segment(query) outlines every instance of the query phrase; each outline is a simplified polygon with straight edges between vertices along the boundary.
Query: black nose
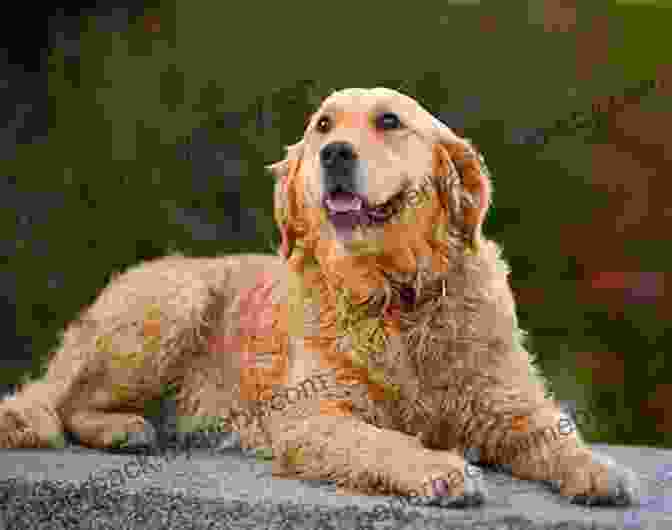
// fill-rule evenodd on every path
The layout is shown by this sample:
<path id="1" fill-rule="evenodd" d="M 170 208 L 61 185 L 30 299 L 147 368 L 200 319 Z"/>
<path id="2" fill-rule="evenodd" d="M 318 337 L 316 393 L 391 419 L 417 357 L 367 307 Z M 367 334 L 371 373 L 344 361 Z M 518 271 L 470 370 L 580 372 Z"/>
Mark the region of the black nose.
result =
<path id="1" fill-rule="evenodd" d="M 332 142 L 322 148 L 320 155 L 322 166 L 330 172 L 334 173 L 343 170 L 351 172 L 356 162 L 357 158 L 354 148 L 349 142 Z"/>
<path id="2" fill-rule="evenodd" d="M 357 162 L 357 157 L 354 147 L 349 142 L 332 142 L 323 147 L 320 153 L 321 164 L 324 171 L 323 176 L 327 193 L 339 191 L 355 192 L 355 169 Z"/>

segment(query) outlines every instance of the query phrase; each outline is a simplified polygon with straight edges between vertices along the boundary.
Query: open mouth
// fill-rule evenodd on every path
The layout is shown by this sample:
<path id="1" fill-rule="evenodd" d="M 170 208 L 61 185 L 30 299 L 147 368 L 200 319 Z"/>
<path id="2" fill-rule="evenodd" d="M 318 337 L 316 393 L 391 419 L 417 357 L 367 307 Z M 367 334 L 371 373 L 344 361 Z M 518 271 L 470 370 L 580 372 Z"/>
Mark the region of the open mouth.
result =
<path id="1" fill-rule="evenodd" d="M 406 190 L 402 190 L 384 202 L 377 205 L 371 205 L 364 196 L 353 192 L 339 191 L 328 193 L 325 197 L 323 202 L 329 218 L 339 235 L 345 235 L 359 226 L 366 227 L 383 224 L 393 217 L 400 210 Z"/>

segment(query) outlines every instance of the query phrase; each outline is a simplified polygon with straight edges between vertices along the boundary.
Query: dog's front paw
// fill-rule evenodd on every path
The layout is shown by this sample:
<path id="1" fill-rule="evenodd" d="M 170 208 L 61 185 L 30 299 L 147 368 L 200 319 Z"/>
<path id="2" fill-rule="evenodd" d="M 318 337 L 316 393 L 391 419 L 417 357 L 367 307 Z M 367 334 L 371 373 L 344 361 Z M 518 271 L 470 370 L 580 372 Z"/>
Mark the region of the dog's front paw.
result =
<path id="1" fill-rule="evenodd" d="M 0 404 L 0 448 L 4 449 L 11 448 L 62 448 L 66 445 L 63 433 L 63 425 L 57 413 L 49 407 L 37 401 L 31 402 L 20 397 L 10 399 Z"/>
<path id="2" fill-rule="evenodd" d="M 452 470 L 445 472 L 434 472 L 427 476 L 423 481 L 419 492 L 414 491 L 410 492 L 411 499 L 408 503 L 422 505 L 438 505 L 444 507 L 464 507 L 477 506 L 483 504 L 486 498 L 487 494 L 483 479 L 482 474 L 477 468 L 468 464 L 463 472 Z"/>
<path id="3" fill-rule="evenodd" d="M 591 453 L 591 462 L 570 470 L 563 479 L 554 484 L 561 494 L 570 498 L 571 502 L 576 504 L 597 505 L 637 505 L 640 501 L 640 485 L 639 480 L 633 471 L 616 463 L 613 459 L 605 455 L 597 453 Z"/>

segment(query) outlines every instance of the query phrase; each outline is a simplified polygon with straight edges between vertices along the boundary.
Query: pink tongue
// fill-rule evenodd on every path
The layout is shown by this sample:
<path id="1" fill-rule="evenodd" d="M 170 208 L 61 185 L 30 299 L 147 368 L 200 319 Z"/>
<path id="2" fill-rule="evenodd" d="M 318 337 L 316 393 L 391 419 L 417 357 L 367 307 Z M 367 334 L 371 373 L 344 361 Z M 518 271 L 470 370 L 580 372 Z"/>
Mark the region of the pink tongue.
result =
<path id="1" fill-rule="evenodd" d="M 340 213 L 355 212 L 361 210 L 362 206 L 362 200 L 354 194 L 338 192 L 332 194 L 326 199 L 326 203 L 329 209 L 334 212 Z"/>

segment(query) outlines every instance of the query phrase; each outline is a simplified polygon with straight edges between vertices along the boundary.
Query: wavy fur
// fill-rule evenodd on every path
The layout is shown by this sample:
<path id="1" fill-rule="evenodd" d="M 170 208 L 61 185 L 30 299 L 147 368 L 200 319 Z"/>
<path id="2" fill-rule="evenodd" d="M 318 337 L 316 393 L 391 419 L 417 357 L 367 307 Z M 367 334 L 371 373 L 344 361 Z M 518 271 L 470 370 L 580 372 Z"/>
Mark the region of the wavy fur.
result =
<path id="1" fill-rule="evenodd" d="M 334 480 L 344 488 L 370 493 L 416 494 L 468 503 L 482 502 L 486 493 L 481 480 L 465 472 L 464 452 L 477 450 L 482 462 L 508 465 L 515 477 L 557 482 L 563 495 L 625 503 L 637 502 L 637 482 L 631 472 L 590 451 L 576 431 L 557 437 L 537 435 L 551 432 L 563 417 L 525 347 L 507 277 L 509 270 L 497 245 L 483 237 L 482 226 L 492 198 L 492 184 L 482 156 L 408 96 L 386 89 L 347 89 L 328 96 L 309 124 L 303 139 L 288 148 L 286 158 L 268 168 L 276 175 L 275 216 L 282 238 L 279 256 L 245 255 L 211 258 L 168 257 L 140 264 L 112 280 L 91 307 L 69 326 L 44 378 L 26 385 L 15 397 L 0 404 L 0 447 L 34 447 L 50 445 L 66 428 L 88 446 L 107 449 L 120 441 L 144 444 L 152 429 L 143 417 L 143 407 L 170 385 L 177 387 L 177 412 L 185 417 L 222 416 L 240 433 L 245 447 L 272 446 L 277 475 Z M 358 153 L 360 186 L 374 204 L 388 199 L 405 186 L 417 190 L 427 175 L 434 183 L 418 202 L 399 202 L 397 215 L 383 225 L 362 231 L 354 242 L 343 242 L 333 231 L 319 200 L 323 189 L 319 150 L 330 141 L 348 141 Z M 265 406 L 266 414 L 248 414 L 290 386 L 294 387 L 317 373 L 331 373 L 335 388 L 278 409 Z M 405 128 L 382 135 L 366 118 L 381 105 L 400 116 Z M 314 123 L 326 111 L 332 112 L 335 125 L 329 134 L 317 134 Z"/>

